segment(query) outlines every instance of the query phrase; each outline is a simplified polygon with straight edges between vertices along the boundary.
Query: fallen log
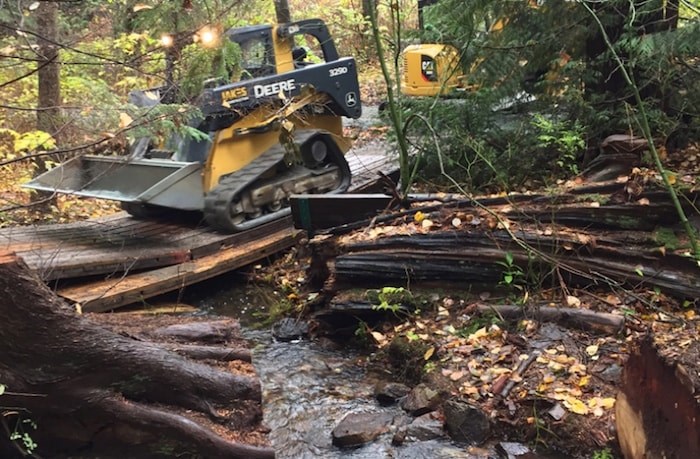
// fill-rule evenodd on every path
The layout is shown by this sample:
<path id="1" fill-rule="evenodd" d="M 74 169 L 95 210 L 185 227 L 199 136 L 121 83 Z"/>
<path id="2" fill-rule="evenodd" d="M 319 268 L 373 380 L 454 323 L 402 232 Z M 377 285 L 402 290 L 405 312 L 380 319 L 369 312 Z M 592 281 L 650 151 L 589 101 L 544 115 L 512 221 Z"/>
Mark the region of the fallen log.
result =
<path id="1" fill-rule="evenodd" d="M 534 270 L 545 273 L 556 267 L 572 281 L 581 285 L 596 284 L 657 287 L 674 296 L 693 299 L 700 296 L 700 278 L 697 266 L 693 259 L 682 254 L 660 249 L 649 233 L 636 231 L 604 232 L 573 230 L 557 226 L 544 230 L 538 225 L 522 225 L 516 229 L 507 230 L 485 227 L 482 222 L 476 226 L 455 228 L 448 224 L 438 225 L 428 230 L 418 228 L 412 223 L 405 223 L 403 227 L 388 229 L 376 236 L 363 237 L 361 233 L 338 238 L 326 236 L 311 240 L 312 256 L 309 277 L 317 287 L 330 282 L 335 290 L 350 285 L 376 286 L 380 284 L 431 281 L 470 283 L 497 283 L 502 279 L 504 270 L 503 263 L 508 252 L 521 271 Z"/>
<path id="2" fill-rule="evenodd" d="M 581 329 L 590 331 L 595 330 L 613 334 L 619 333 L 623 331 L 625 323 L 625 318 L 621 315 L 567 307 L 551 307 L 547 306 L 533 307 L 527 307 L 511 305 L 478 305 L 477 309 L 483 313 L 493 312 L 505 319 L 524 318 L 531 318 L 540 321 L 556 322 L 565 326 L 573 326 Z"/>
<path id="3" fill-rule="evenodd" d="M 192 361 L 152 343 L 116 333 L 79 315 L 61 300 L 13 253 L 0 253 L 0 294 L 4 297 L 1 304 L 0 339 L 4 349 L 0 354 L 0 382 L 7 388 L 0 401 L 3 413 L 0 420 L 8 428 L 26 419 L 35 420 L 39 427 L 30 436 L 38 445 L 37 454 L 48 457 L 78 452 L 82 454 L 130 457 L 193 457 L 197 455 L 214 458 L 275 457 L 270 448 L 239 443 L 230 439 L 258 424 L 261 416 L 261 390 L 257 377 L 234 373 Z M 0 457 L 16 457 L 23 448 L 11 441 L 9 436 L 0 436 Z M 230 438 L 223 437 L 201 422 L 211 418 L 225 425 L 230 432 Z"/>

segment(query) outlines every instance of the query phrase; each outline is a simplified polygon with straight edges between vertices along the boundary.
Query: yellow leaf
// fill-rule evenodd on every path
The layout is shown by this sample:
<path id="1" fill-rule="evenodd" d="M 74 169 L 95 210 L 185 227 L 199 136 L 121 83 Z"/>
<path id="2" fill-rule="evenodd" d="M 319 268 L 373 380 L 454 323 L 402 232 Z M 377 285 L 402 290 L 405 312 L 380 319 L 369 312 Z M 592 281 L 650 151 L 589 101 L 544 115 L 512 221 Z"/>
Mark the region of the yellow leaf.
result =
<path id="1" fill-rule="evenodd" d="M 381 345 L 387 342 L 386 337 L 381 333 L 376 331 L 372 331 L 371 334 L 372 336 L 379 345 Z"/>
<path id="2" fill-rule="evenodd" d="M 668 181 L 670 185 L 674 185 L 676 182 L 676 174 L 668 172 L 666 174 Z"/>
<path id="3" fill-rule="evenodd" d="M 133 122 L 133 119 L 126 113 L 120 113 L 119 116 L 119 125 L 120 129 L 124 129 L 125 128 Z"/>
<path id="4" fill-rule="evenodd" d="M 579 387 L 583 387 L 589 384 L 590 380 L 590 375 L 586 375 L 586 376 L 581 377 L 578 383 Z"/>
<path id="5" fill-rule="evenodd" d="M 615 398 L 604 398 L 600 400 L 600 406 L 606 409 L 610 409 L 614 406 L 615 402 Z"/>
<path id="6" fill-rule="evenodd" d="M 434 347 L 429 347 L 424 354 L 424 360 L 429 360 L 433 355 L 435 350 Z"/>
<path id="7" fill-rule="evenodd" d="M 571 295 L 567 295 L 566 300 L 568 306 L 570 307 L 577 308 L 581 306 L 581 302 L 579 298 L 576 297 Z"/>
<path id="8" fill-rule="evenodd" d="M 589 408 L 581 401 L 576 398 L 572 397 L 568 397 L 563 400 L 564 406 L 572 412 L 578 414 L 585 415 L 589 413 Z"/>
<path id="9" fill-rule="evenodd" d="M 414 219 L 416 223 L 421 223 L 425 218 L 425 213 L 424 215 L 421 211 L 417 211 L 415 215 L 414 214 Z"/>
<path id="10" fill-rule="evenodd" d="M 137 4 L 133 7 L 133 11 L 136 12 L 153 9 L 153 7 L 149 5 L 143 4 Z"/>
<path id="11" fill-rule="evenodd" d="M 599 349 L 598 345 L 591 345 L 586 347 L 586 352 L 589 356 L 593 356 L 597 354 Z"/>

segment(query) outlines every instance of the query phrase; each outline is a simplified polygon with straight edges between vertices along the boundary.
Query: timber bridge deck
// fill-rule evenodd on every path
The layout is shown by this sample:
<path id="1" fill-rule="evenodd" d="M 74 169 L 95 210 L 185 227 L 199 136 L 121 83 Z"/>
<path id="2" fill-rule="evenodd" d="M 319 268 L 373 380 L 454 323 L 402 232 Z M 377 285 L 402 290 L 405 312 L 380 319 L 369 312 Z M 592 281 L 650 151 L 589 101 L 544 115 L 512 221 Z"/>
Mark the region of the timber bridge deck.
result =
<path id="1" fill-rule="evenodd" d="M 295 242 L 299 232 L 293 229 L 291 216 L 248 231 L 234 234 L 217 233 L 199 221 L 138 220 L 123 212 L 108 217 L 67 224 L 54 224 L 0 229 L 0 247 L 17 254 L 44 280 L 55 286 L 57 294 L 87 312 L 106 311 L 180 288 L 244 266 L 291 247 Z M 379 173 L 390 174 L 396 171 L 395 161 L 385 155 L 357 155 L 350 152 L 347 157 L 353 174 L 352 192 L 369 191 L 375 184 Z"/>

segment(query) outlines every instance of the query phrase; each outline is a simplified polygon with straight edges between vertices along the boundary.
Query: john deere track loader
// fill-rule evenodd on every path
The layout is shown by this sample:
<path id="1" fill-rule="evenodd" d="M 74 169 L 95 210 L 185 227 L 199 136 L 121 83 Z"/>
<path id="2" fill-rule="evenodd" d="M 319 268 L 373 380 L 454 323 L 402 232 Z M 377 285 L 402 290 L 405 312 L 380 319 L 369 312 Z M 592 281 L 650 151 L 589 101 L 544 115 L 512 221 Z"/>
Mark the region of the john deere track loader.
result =
<path id="1" fill-rule="evenodd" d="M 224 36 L 241 46 L 243 78 L 238 82 L 220 81 L 208 82 L 197 103 L 204 116 L 196 127 L 205 134 L 206 140 L 170 138 L 170 149 L 155 148 L 147 138 L 137 142 L 128 156 L 84 156 L 76 158 L 40 176 L 27 185 L 31 188 L 121 201 L 123 208 L 133 215 L 143 217 L 166 212 L 170 209 L 202 212 L 207 222 L 216 229 L 229 232 L 242 231 L 289 214 L 288 196 L 299 193 L 336 193 L 345 191 L 351 182 L 350 171 L 344 156 L 350 142 L 342 134 L 342 116 L 356 118 L 362 115 L 355 61 L 349 57 L 340 58 L 324 22 L 316 18 L 274 26 L 262 25 L 229 30 Z M 319 40 L 323 63 L 301 63 L 299 49 L 294 47 L 294 37 L 302 34 Z M 162 102 L 162 89 L 133 92 L 131 101 L 147 106 Z"/>

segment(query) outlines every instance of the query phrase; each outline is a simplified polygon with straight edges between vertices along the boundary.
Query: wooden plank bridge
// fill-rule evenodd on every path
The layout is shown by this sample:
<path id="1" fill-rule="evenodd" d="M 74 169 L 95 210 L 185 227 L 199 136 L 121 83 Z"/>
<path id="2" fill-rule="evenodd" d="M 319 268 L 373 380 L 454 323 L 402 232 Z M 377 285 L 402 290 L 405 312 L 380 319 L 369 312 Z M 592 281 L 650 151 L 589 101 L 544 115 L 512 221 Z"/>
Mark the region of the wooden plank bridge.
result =
<path id="1" fill-rule="evenodd" d="M 18 254 L 43 279 L 54 287 L 59 295 L 86 312 L 105 311 L 184 287 L 249 264 L 292 246 L 300 233 L 293 228 L 291 217 L 275 221 L 249 231 L 233 234 L 217 233 L 198 220 L 175 221 L 159 220 L 138 220 L 122 212 L 112 216 L 75 223 L 7 228 L 0 230 L 0 247 Z M 352 192 L 371 190 L 376 185 L 379 172 L 389 175 L 396 171 L 395 161 L 385 155 L 356 155 L 351 152 L 347 156 L 353 175 Z"/>

